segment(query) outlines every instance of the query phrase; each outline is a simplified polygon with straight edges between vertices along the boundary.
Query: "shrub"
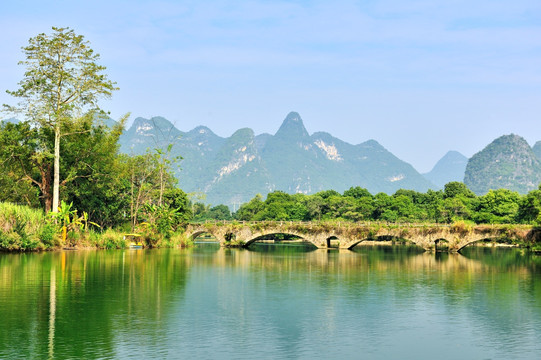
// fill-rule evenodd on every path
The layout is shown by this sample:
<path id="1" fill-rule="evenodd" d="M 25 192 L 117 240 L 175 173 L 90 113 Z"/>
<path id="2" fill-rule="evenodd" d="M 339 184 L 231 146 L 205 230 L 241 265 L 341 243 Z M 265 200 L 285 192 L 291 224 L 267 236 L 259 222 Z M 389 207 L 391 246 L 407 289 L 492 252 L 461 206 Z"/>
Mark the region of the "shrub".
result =
<path id="1" fill-rule="evenodd" d="M 193 239 L 190 238 L 184 233 L 177 232 L 172 235 L 169 239 L 164 239 L 161 244 L 161 246 L 170 247 L 189 247 L 193 246 L 194 242 Z"/>
<path id="2" fill-rule="evenodd" d="M 20 237 L 21 236 L 16 233 L 12 232 L 4 232 L 0 230 L 0 247 L 1 249 L 10 250 L 20 250 L 21 245 L 21 241 Z"/>
<path id="3" fill-rule="evenodd" d="M 55 246 L 59 246 L 60 244 L 59 239 L 56 228 L 51 224 L 47 223 L 47 224 L 43 225 L 40 232 L 39 237 L 39 238 L 46 248 L 49 248 Z"/>
<path id="4" fill-rule="evenodd" d="M 463 221 L 459 221 L 454 223 L 451 225 L 451 230 L 460 234 L 463 235 L 467 234 L 473 230 L 473 225 L 465 222 Z"/>
<path id="5" fill-rule="evenodd" d="M 126 248 L 128 243 L 126 239 L 124 234 L 111 229 L 107 229 L 106 231 L 97 236 L 97 242 L 95 243 L 97 247 L 107 249 L 119 249 Z M 96 239 L 96 234 L 92 234 L 89 239 Z"/>

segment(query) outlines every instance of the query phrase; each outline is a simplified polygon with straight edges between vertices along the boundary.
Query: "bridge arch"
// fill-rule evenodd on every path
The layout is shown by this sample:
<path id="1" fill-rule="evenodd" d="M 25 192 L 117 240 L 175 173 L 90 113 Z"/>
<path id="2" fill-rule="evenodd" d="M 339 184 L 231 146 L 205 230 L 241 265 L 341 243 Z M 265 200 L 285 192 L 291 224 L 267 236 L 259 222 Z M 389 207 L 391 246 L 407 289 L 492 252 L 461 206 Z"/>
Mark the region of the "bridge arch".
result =
<path id="1" fill-rule="evenodd" d="M 434 241 L 434 251 L 447 251 L 447 253 L 450 249 L 450 241 L 444 238 L 439 238 L 435 240 Z M 439 249 L 438 247 L 439 245 Z"/>
<path id="2" fill-rule="evenodd" d="M 261 232 L 250 235 L 250 239 L 246 240 L 243 246 L 243 247 L 247 247 L 256 242 L 262 240 L 266 237 L 282 234 L 283 235 L 293 236 L 305 242 L 311 243 L 313 245 L 317 247 L 317 244 L 312 241 L 301 234 L 296 233 L 289 231 L 279 232 L 281 231 L 271 231 L 267 232 Z"/>
<path id="3" fill-rule="evenodd" d="M 347 244 L 346 248 L 349 250 L 351 250 L 356 246 L 361 243 L 366 241 L 370 241 L 370 239 L 368 238 L 364 238 L 362 239 L 357 239 L 354 241 Z"/>
<path id="4" fill-rule="evenodd" d="M 218 243 L 223 244 L 227 235 L 228 234 L 224 234 L 204 228 L 196 228 L 189 232 L 189 239 L 193 241 L 198 237 L 203 234 L 208 234 L 213 236 L 216 240 Z"/>
<path id="5" fill-rule="evenodd" d="M 466 242 L 460 243 L 458 249 L 457 247 L 457 251 L 460 251 L 466 247 L 476 243 L 487 241 L 489 241 L 493 242 L 497 240 L 501 240 L 503 238 L 499 237 L 488 237 L 484 236 L 476 239 L 471 240 Z M 509 238 L 509 243 L 511 243 L 511 241 Z"/>
<path id="6" fill-rule="evenodd" d="M 213 236 L 216 236 L 211 232 L 209 231 L 200 230 L 193 232 L 189 237 L 189 239 L 193 241 L 198 237 L 201 235 L 205 234 L 209 234 Z"/>
<path id="7" fill-rule="evenodd" d="M 326 247 L 328 248 L 332 248 L 332 242 L 335 241 L 335 244 L 337 240 L 339 245 L 341 239 L 335 235 L 330 235 L 332 236 L 327 237 L 325 241 Z"/>

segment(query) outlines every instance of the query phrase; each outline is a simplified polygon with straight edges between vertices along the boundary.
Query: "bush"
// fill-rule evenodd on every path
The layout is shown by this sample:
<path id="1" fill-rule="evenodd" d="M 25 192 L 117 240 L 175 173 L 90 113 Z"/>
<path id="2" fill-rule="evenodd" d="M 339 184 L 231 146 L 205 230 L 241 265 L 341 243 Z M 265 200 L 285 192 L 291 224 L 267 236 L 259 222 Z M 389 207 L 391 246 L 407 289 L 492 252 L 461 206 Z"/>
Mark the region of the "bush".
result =
<path id="1" fill-rule="evenodd" d="M 185 247 L 189 247 L 193 246 L 194 242 L 193 239 L 189 238 L 185 233 L 176 233 L 171 236 L 171 237 L 169 241 L 164 243 L 164 246 L 171 247 L 178 247 L 176 246 Z"/>
<path id="2" fill-rule="evenodd" d="M 21 242 L 20 236 L 16 233 L 12 232 L 7 233 L 0 230 L 0 248 L 6 250 L 20 250 Z"/>
<path id="3" fill-rule="evenodd" d="M 0 203 L 0 249 L 11 251 L 22 251 L 39 249 L 45 246 L 39 242 L 40 239 L 39 235 L 43 227 L 45 217 L 41 210 L 32 209 L 28 207 L 9 203 Z"/>
<path id="4" fill-rule="evenodd" d="M 124 234 L 111 229 L 109 229 L 97 236 L 93 234 L 89 237 L 92 239 L 97 239 L 97 242 L 95 242 L 95 245 L 100 248 L 109 249 L 120 249 L 127 248 L 127 241 Z"/>
<path id="5" fill-rule="evenodd" d="M 473 225 L 464 221 L 457 221 L 451 225 L 451 230 L 458 233 L 462 235 L 465 235 L 473 231 Z"/>
<path id="6" fill-rule="evenodd" d="M 45 248 L 48 248 L 61 245 L 60 244 L 59 239 L 56 228 L 51 224 L 48 223 L 44 225 L 43 226 L 40 232 L 39 237 L 42 243 L 44 244 Z"/>

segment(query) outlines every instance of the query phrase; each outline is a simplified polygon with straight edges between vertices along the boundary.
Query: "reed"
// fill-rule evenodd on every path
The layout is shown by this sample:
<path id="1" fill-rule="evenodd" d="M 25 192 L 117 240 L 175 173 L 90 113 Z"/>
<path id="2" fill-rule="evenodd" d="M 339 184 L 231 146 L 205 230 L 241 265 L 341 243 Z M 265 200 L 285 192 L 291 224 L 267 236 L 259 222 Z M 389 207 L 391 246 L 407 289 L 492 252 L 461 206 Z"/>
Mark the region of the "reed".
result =
<path id="1" fill-rule="evenodd" d="M 6 202 L 0 202 L 0 229 L 4 232 L 9 232 L 16 228 L 20 223 L 24 223 L 25 231 L 28 233 L 39 233 L 45 221 L 45 215 L 43 211 L 39 209 L 34 209 L 29 207 Z"/>

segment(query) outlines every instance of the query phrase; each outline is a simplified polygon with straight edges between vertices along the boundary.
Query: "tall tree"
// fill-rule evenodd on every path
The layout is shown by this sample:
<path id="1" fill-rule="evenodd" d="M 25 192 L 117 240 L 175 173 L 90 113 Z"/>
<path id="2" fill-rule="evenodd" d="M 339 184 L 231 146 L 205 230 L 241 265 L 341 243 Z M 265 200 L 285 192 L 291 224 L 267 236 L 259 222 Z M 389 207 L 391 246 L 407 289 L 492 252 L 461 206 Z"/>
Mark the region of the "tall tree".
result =
<path id="1" fill-rule="evenodd" d="M 15 106 L 3 105 L 8 111 L 21 114 L 40 127 L 50 129 L 54 134 L 54 151 L 52 209 L 45 210 L 57 211 L 59 203 L 60 169 L 60 141 L 62 136 L 68 135 L 62 131 L 71 122 L 85 113 L 99 111 L 98 100 L 102 98 L 108 98 L 116 88 L 114 82 L 110 81 L 104 73 L 105 67 L 97 64 L 99 57 L 89 46 L 82 35 L 77 35 L 72 29 L 53 27 L 51 36 L 43 33 L 30 39 L 28 46 L 22 48 L 26 59 L 18 63 L 27 67 L 23 78 L 19 83 L 20 88 L 14 91 L 6 91 L 9 94 L 22 100 Z"/>

